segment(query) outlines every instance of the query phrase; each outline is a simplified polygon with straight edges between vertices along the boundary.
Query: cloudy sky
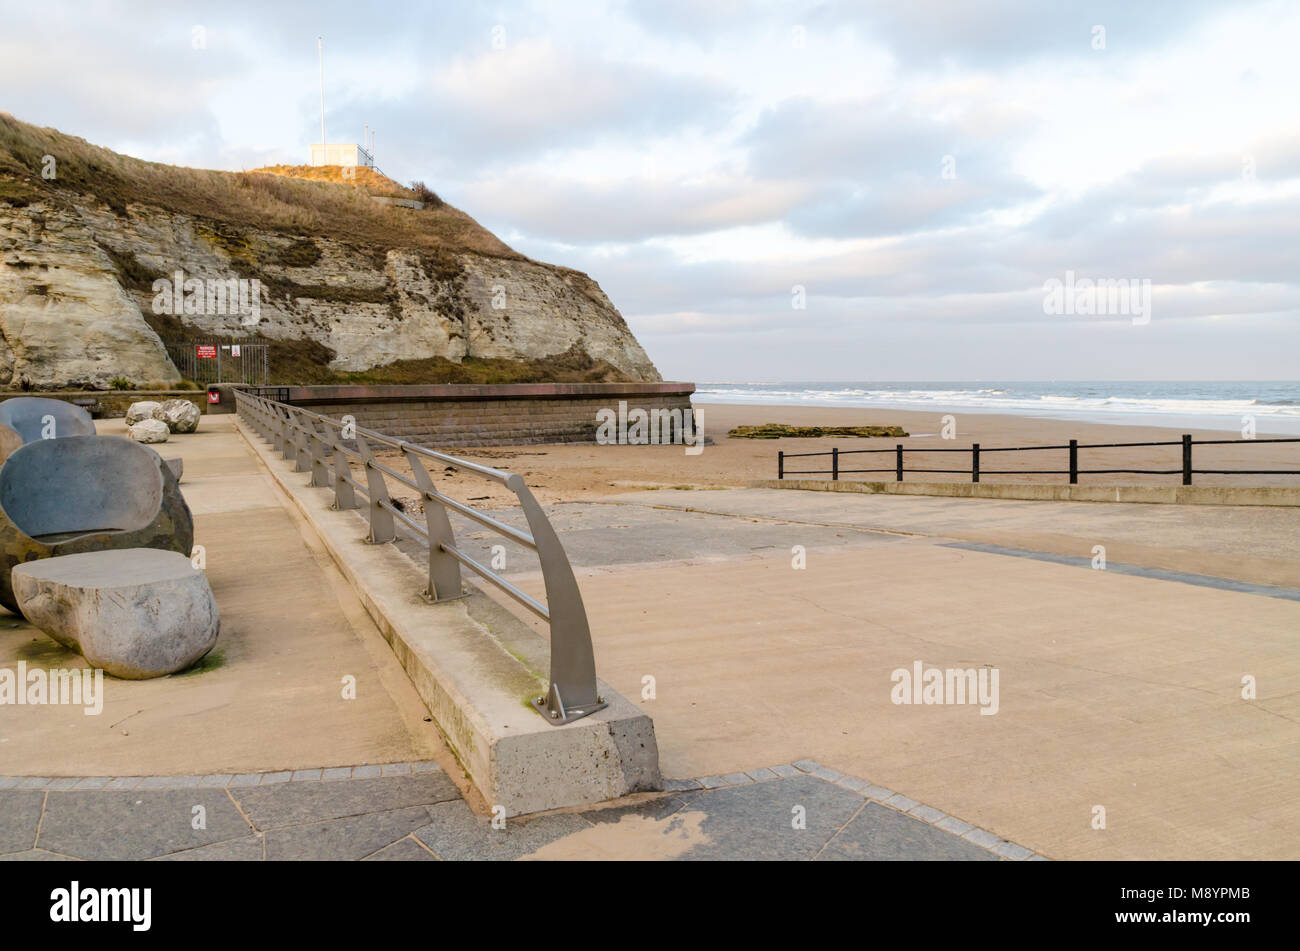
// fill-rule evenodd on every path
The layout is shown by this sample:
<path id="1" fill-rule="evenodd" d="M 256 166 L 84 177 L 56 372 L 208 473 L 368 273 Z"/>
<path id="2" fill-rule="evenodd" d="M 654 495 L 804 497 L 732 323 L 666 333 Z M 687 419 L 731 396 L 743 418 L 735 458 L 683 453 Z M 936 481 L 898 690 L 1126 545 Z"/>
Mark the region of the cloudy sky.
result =
<path id="1" fill-rule="evenodd" d="M 327 138 L 360 141 L 365 122 L 377 130 L 376 164 L 403 183 L 419 178 L 523 253 L 587 271 L 602 284 L 667 378 L 706 381 L 849 380 L 1300 379 L 1300 4 L 1289 2 L 964 0 L 879 3 L 632 0 L 369 5 L 352 2 L 0 2 L 0 109 L 145 159 L 229 170 L 305 160 L 320 126 L 316 36 L 325 35 Z M 1150 281 L 1151 319 L 1045 314 L 1044 282 L 1076 278 Z"/>

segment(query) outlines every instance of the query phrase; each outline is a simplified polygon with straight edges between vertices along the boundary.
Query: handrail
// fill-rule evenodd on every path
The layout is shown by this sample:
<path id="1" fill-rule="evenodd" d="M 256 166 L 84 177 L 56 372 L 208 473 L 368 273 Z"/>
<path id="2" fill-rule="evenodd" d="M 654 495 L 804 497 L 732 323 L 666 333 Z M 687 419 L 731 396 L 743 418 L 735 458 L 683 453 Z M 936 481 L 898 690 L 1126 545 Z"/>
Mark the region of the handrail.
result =
<path id="1" fill-rule="evenodd" d="M 972 483 L 978 483 L 982 475 L 1068 475 L 1070 484 L 1077 484 L 1080 474 L 1123 474 L 1182 475 L 1182 485 L 1191 486 L 1193 474 L 1242 475 L 1300 475 L 1300 469 L 1195 469 L 1192 463 L 1192 449 L 1198 445 L 1237 445 L 1253 443 L 1300 443 L 1300 437 L 1282 437 L 1197 440 L 1185 433 L 1180 440 L 1085 444 L 1071 438 L 1067 444 L 1000 447 L 982 447 L 976 442 L 968 448 L 915 447 L 908 450 L 900 443 L 891 448 L 841 450 L 837 447 L 824 451 L 793 453 L 778 451 L 778 481 L 792 475 L 828 475 L 836 482 L 841 475 L 892 472 L 897 482 L 903 482 L 905 471 L 926 474 L 970 474 Z M 1115 468 L 1111 469 L 1080 469 L 1078 463 L 1079 449 L 1177 446 L 1182 448 L 1182 466 L 1176 469 Z M 981 470 L 981 454 L 993 452 L 1024 452 L 1041 450 L 1068 451 L 1068 469 Z M 904 468 L 904 451 L 915 453 L 961 453 L 971 455 L 970 468 Z M 895 456 L 895 465 L 887 468 L 845 469 L 839 462 L 843 456 L 888 452 Z M 831 456 L 831 468 L 826 470 L 790 470 L 786 468 L 786 459 Z"/>
<path id="2" fill-rule="evenodd" d="M 367 508 L 370 527 L 367 541 L 376 545 L 396 539 L 395 520 L 411 530 L 415 539 L 428 547 L 428 585 L 422 595 L 435 604 L 464 597 L 460 569 L 463 565 L 549 623 L 551 635 L 550 683 L 546 695 L 532 699 L 532 705 L 551 725 L 564 725 L 608 706 L 598 691 L 589 626 L 579 589 L 566 554 L 551 523 L 519 474 L 484 466 L 355 425 L 352 420 L 335 419 L 242 389 L 235 389 L 238 414 L 301 472 L 311 472 L 310 485 L 333 489 L 336 510 Z M 457 547 L 448 515 L 449 509 L 538 554 L 546 593 L 545 605 Z M 514 492 L 530 530 L 526 533 L 439 491 L 424 465 L 426 458 L 496 482 Z M 417 491 L 424 502 L 426 525 L 422 526 L 391 499 L 384 475 Z M 372 446 L 384 446 L 400 451 L 411 469 L 410 477 L 375 459 Z M 365 470 L 365 485 L 352 476 L 353 460 Z"/>

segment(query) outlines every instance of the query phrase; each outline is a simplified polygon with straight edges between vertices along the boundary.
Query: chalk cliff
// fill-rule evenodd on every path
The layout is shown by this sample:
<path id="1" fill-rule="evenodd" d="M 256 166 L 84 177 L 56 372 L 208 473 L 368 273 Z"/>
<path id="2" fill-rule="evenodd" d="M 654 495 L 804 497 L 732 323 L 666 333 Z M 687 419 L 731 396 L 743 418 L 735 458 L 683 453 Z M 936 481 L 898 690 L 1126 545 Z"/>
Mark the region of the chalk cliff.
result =
<path id="1" fill-rule="evenodd" d="M 553 379 L 660 380 L 660 376 L 617 310 L 593 280 L 579 272 L 533 261 L 511 250 L 468 216 L 425 191 L 413 192 L 370 172 L 338 182 L 304 180 L 289 170 L 248 173 L 204 171 L 142 162 L 0 114 L 0 387 L 105 386 L 119 376 L 137 384 L 174 382 L 180 378 L 162 343 L 219 337 L 270 343 L 273 382 L 335 382 L 382 369 L 390 382 L 440 382 L 458 365 L 487 363 L 513 381 L 544 377 L 554 369 L 578 375 Z M 425 199 L 421 209 L 374 201 L 374 197 Z M 213 288 L 231 293 L 214 301 Z"/>

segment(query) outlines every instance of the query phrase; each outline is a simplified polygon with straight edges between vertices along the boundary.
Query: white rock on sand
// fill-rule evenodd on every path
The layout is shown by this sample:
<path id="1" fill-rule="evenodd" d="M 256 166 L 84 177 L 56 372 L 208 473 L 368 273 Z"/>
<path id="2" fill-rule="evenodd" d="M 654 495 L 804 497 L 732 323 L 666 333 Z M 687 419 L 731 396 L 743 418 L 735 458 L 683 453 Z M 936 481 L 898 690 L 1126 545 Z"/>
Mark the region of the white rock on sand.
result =
<path id="1" fill-rule="evenodd" d="M 147 419 L 153 418 L 155 411 L 159 409 L 161 404 L 155 401 L 138 401 L 131 404 L 126 413 L 125 422 L 128 427 Z"/>
<path id="2" fill-rule="evenodd" d="M 182 399 L 171 399 L 158 404 L 152 413 L 152 418 L 163 422 L 172 433 L 191 433 L 197 430 L 201 416 L 200 412 L 197 406 L 188 400 Z"/>
<path id="3" fill-rule="evenodd" d="M 128 433 L 130 438 L 141 443 L 162 443 L 168 440 L 170 431 L 166 423 L 154 418 L 148 418 L 129 426 Z"/>

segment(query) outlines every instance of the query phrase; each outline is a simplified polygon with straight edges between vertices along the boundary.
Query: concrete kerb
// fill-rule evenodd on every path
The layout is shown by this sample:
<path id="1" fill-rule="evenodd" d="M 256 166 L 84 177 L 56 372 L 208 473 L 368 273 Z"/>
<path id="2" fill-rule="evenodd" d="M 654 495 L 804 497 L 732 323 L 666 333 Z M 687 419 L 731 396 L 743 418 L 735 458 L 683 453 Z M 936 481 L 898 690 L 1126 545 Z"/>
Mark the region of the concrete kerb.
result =
<path id="1" fill-rule="evenodd" d="M 1115 502 L 1213 505 L 1300 506 L 1300 487 L 1202 486 L 1120 486 L 1012 483 L 839 481 L 809 479 L 749 480 L 748 488 L 801 490 L 850 493 L 1053 501 Z"/>
<path id="2" fill-rule="evenodd" d="M 305 477 L 239 420 L 237 428 L 280 487 L 308 521 L 386 639 L 462 765 L 489 805 L 504 807 L 508 816 L 594 803 L 663 788 L 652 720 L 602 681 L 599 686 L 608 708 L 560 728 L 546 723 L 529 705 L 529 700 L 545 691 L 549 644 L 529 627 L 472 586 L 467 598 L 430 606 L 419 594 L 427 585 L 424 571 L 393 545 L 366 545 L 364 520 L 355 512 L 331 509 L 332 491 L 305 485 Z"/>

